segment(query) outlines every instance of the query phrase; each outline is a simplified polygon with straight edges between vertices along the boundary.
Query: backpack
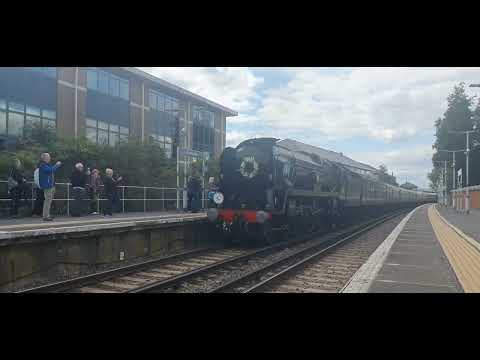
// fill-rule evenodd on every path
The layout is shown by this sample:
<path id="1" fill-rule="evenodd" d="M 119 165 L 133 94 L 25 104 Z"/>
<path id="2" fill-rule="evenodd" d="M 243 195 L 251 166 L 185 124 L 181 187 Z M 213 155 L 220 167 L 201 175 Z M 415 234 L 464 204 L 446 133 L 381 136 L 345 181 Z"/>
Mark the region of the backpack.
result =
<path id="1" fill-rule="evenodd" d="M 34 182 L 37 188 L 40 188 L 39 177 L 39 168 L 36 168 L 34 172 Z"/>

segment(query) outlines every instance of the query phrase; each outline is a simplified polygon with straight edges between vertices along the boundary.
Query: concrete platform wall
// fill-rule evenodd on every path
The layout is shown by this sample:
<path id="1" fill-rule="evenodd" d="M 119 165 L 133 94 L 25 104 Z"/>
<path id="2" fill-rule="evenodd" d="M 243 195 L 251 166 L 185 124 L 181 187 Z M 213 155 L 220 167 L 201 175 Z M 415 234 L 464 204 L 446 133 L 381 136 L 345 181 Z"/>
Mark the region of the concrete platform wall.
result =
<path id="1" fill-rule="evenodd" d="M 212 237 L 207 236 L 207 224 L 203 222 L 189 224 L 177 225 L 172 224 L 168 226 L 128 230 L 108 230 L 68 235 L 60 235 L 43 236 L 39 238 L 26 239 L 14 244 L 0 245 L 0 291 L 9 291 L 10 287 L 27 286 L 33 282 L 49 280 L 54 281 L 61 277 L 81 274 L 88 270 L 92 271 L 104 265 L 119 264 L 129 260 L 153 256 L 162 256 L 170 253 L 207 245 L 207 240 Z"/>

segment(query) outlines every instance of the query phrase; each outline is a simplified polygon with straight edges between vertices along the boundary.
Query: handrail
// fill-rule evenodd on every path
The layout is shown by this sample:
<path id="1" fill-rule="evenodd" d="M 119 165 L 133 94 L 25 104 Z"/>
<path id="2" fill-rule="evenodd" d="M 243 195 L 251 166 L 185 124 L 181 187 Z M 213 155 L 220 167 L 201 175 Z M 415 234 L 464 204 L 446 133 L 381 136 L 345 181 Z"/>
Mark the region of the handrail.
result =
<path id="1" fill-rule="evenodd" d="M 122 212 L 126 213 L 126 202 L 133 201 L 143 202 L 143 211 L 148 213 L 147 206 L 147 202 L 158 201 L 162 201 L 162 210 L 166 209 L 165 202 L 169 201 L 173 202 L 178 200 L 177 197 L 173 198 L 164 192 L 168 191 L 175 191 L 177 196 L 182 200 L 184 197 L 185 187 L 166 187 L 146 186 L 118 185 L 122 195 L 120 199 L 122 206 Z M 67 215 L 70 215 L 70 201 L 75 200 L 70 197 L 71 182 L 56 182 L 56 186 L 66 186 L 66 198 L 54 198 L 53 201 L 63 201 L 67 202 L 66 207 L 67 207 L 66 211 Z M 124 196 L 127 189 L 139 189 L 143 190 L 143 197 L 127 198 Z M 30 199 L 24 199 L 31 202 L 31 206 L 33 210 L 35 199 L 34 191 L 36 187 L 33 181 L 27 181 L 27 184 L 31 185 Z M 161 197 L 148 197 L 148 190 L 156 190 L 161 191 Z M 202 206 L 204 209 L 207 199 L 207 194 L 208 190 L 204 189 L 202 192 Z M 99 196 L 97 200 L 97 212 L 100 212 L 100 202 L 108 200 Z M 11 198 L 0 198 L 0 203 L 2 202 L 11 201 Z M 0 180 L 0 184 L 8 184 L 8 181 L 4 180 Z M 105 185 L 99 185 L 100 189 Z"/>

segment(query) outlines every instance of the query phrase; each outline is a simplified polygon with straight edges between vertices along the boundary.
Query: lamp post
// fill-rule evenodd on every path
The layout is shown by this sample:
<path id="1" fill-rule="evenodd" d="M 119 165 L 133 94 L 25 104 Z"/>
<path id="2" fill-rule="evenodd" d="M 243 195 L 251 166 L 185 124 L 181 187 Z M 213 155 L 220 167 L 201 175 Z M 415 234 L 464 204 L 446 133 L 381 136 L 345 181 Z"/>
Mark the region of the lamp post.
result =
<path id="1" fill-rule="evenodd" d="M 177 195 L 176 200 L 177 198 L 177 210 L 181 209 L 180 208 L 180 178 L 179 174 L 180 166 L 179 162 L 180 158 L 180 148 L 182 143 L 182 139 L 185 139 L 184 144 L 184 148 L 187 149 L 187 141 L 186 134 L 187 136 L 187 131 L 185 127 L 179 129 L 179 131 L 176 149 L 176 182 L 177 192 L 176 190 Z M 176 110 L 168 110 L 171 112 L 183 113 L 183 118 L 186 122 L 186 110 L 182 109 L 178 109 Z M 186 161 L 186 156 L 184 159 L 184 188 L 186 188 L 186 174 L 187 170 Z M 185 196 L 184 191 L 182 191 L 183 207 L 185 207 Z M 180 122 L 181 118 L 177 117 L 179 124 L 180 128 Z"/>
<path id="2" fill-rule="evenodd" d="M 453 153 L 452 172 L 452 191 L 456 188 L 455 173 L 455 153 L 458 152 L 465 151 L 463 150 L 439 150 L 437 151 L 442 152 Z M 453 193 L 452 196 L 452 207 L 456 207 L 454 205 Z"/>
<path id="3" fill-rule="evenodd" d="M 476 128 L 475 124 L 473 130 L 465 131 L 449 131 L 449 133 L 456 134 L 466 134 L 466 149 L 461 151 L 465 151 L 466 157 L 466 203 L 465 208 L 467 215 L 469 212 L 470 206 L 469 185 L 469 155 L 470 151 L 469 140 L 469 134 L 472 133 L 476 132 L 475 128 Z"/>
<path id="4" fill-rule="evenodd" d="M 444 164 L 444 168 L 442 172 L 442 179 L 443 187 L 442 191 L 443 195 L 443 205 L 446 206 L 447 206 L 447 177 L 446 179 L 447 173 L 447 160 L 442 160 L 444 161 L 434 161 L 434 163 L 442 163 Z"/>

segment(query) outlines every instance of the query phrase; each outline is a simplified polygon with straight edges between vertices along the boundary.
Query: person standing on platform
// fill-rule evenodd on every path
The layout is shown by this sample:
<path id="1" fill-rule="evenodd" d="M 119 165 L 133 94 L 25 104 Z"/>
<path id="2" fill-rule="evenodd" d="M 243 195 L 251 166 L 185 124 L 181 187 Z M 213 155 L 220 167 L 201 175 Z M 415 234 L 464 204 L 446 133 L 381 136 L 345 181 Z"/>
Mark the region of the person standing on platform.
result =
<path id="1" fill-rule="evenodd" d="M 98 169 L 94 168 L 91 173 L 89 180 L 90 197 L 91 201 L 91 214 L 94 215 L 98 215 L 98 208 L 99 190 L 102 185 L 100 174 Z"/>
<path id="2" fill-rule="evenodd" d="M 107 203 L 104 209 L 104 216 L 113 216 L 113 208 L 116 204 L 118 200 L 118 195 L 117 190 L 118 184 L 122 181 L 122 177 L 118 177 L 116 180 L 113 176 L 113 170 L 107 167 L 105 174 L 106 174 L 105 178 L 103 182 L 104 184 L 104 188 L 105 196 L 107 200 Z"/>
<path id="3" fill-rule="evenodd" d="M 61 165 L 61 161 L 57 161 L 55 165 L 50 165 L 51 158 L 49 153 L 42 153 L 41 158 L 41 162 L 39 168 L 39 181 L 40 187 L 44 193 L 43 216 L 43 221 L 54 221 L 50 214 L 51 206 L 54 197 L 55 191 L 55 180 L 54 175 L 57 170 Z"/>
<path id="4" fill-rule="evenodd" d="M 188 204 L 188 211 L 195 212 L 199 211 L 200 205 L 200 201 L 201 183 L 200 179 L 196 172 L 191 176 L 191 177 L 188 182 L 187 186 Z"/>
<path id="5" fill-rule="evenodd" d="M 218 187 L 215 182 L 215 178 L 214 177 L 210 177 L 208 183 L 208 206 L 209 208 L 216 207 L 216 205 L 213 199 L 214 195 L 218 190 Z"/>
<path id="6" fill-rule="evenodd" d="M 34 172 L 34 185 L 33 185 L 35 189 L 35 198 L 34 207 L 32 212 L 32 216 L 42 216 L 43 207 L 44 201 L 44 192 L 40 185 L 39 178 L 39 168 L 41 164 L 41 160 L 37 165 L 37 166 Z"/>
<path id="7" fill-rule="evenodd" d="M 22 172 L 20 159 L 15 159 L 11 170 L 8 179 L 8 190 L 11 198 L 12 204 L 10 210 L 10 215 L 13 217 L 17 217 L 21 199 L 26 197 L 25 196 L 27 186 L 26 183 L 26 179 Z"/>
<path id="8" fill-rule="evenodd" d="M 82 163 L 77 163 L 74 170 L 71 175 L 70 180 L 72 187 L 72 191 L 74 200 L 73 205 L 70 210 L 71 216 L 82 216 L 86 212 L 84 208 L 85 201 L 84 200 L 86 197 L 86 187 L 87 185 L 89 172 L 84 172 L 84 167 Z"/>

